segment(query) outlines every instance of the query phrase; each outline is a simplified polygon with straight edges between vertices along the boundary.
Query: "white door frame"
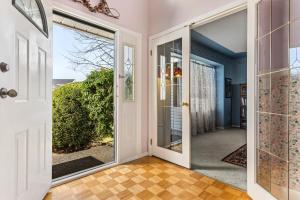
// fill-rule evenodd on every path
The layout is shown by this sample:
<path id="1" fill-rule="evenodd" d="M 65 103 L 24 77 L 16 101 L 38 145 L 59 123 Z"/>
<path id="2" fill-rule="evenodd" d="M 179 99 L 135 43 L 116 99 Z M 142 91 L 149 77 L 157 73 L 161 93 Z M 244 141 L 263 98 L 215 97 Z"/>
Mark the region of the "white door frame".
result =
<path id="1" fill-rule="evenodd" d="M 256 135 L 256 119 L 255 110 L 256 106 L 255 102 L 256 86 L 256 79 L 255 75 L 256 71 L 255 61 L 256 57 L 255 56 L 256 46 L 255 42 L 256 38 L 257 21 L 256 20 L 257 12 L 256 8 L 257 4 L 260 0 L 238 0 L 232 3 L 231 3 L 212 11 L 181 24 L 177 26 L 171 28 L 160 33 L 153 35 L 149 37 L 149 53 L 151 50 L 152 44 L 152 40 L 153 40 L 176 30 L 187 25 L 191 25 L 193 27 L 205 24 L 216 20 L 235 13 L 243 10 L 247 9 L 247 79 L 247 87 L 248 85 L 247 93 L 248 97 L 247 132 L 247 164 L 248 162 L 247 171 L 247 191 L 249 195 L 254 199 L 276 200 L 275 198 L 256 183 L 256 140 L 255 142 Z M 151 127 L 154 123 L 151 118 L 152 116 L 151 112 L 153 109 L 151 104 L 149 102 L 149 142 L 148 140 L 149 148 L 149 155 L 152 155 L 152 148 L 150 139 L 153 138 L 153 133 Z M 153 66 L 152 59 L 149 59 L 149 70 L 148 74 L 151 74 L 151 66 Z M 149 94 L 150 97 L 153 91 L 150 87 Z M 153 77 L 149 77 L 150 83 Z"/>
<path id="2" fill-rule="evenodd" d="M 137 47 L 142 51 L 141 46 L 142 34 L 138 33 L 117 25 L 101 19 L 97 17 L 90 14 L 86 13 L 65 5 L 65 4 L 55 1 L 53 4 L 53 10 L 81 20 L 85 21 L 110 30 L 115 31 L 115 65 L 116 67 L 114 79 L 115 83 L 114 87 L 115 87 L 114 95 L 115 99 L 115 153 L 115 161 L 99 167 L 94 169 L 88 170 L 79 174 L 56 181 L 52 183 L 52 187 L 53 187 L 87 176 L 117 165 L 127 161 L 133 160 L 135 158 L 128 158 L 126 161 L 122 160 L 120 155 L 122 151 L 119 146 L 121 141 L 120 136 L 122 133 L 120 132 L 121 126 L 120 128 L 121 116 L 120 111 L 122 100 L 118 97 L 121 96 L 122 90 L 118 89 L 122 80 L 118 77 L 122 72 L 122 64 L 120 61 L 120 57 L 122 53 L 120 50 L 123 43 L 121 45 L 120 42 L 121 32 L 130 34 L 138 38 L 140 43 Z M 140 120 L 140 116 L 137 122 L 137 129 L 139 129 L 141 123 Z M 141 60 L 137 60 L 136 65 L 142 66 Z M 136 79 L 136 84 L 137 86 L 140 82 L 142 80 Z M 141 141 L 137 141 L 137 146 L 141 146 Z M 137 107 L 140 109 L 141 105 L 139 100 Z M 140 96 L 136 96 L 136 99 L 141 99 Z M 136 87 L 136 92 L 140 88 Z M 137 134 L 142 131 L 137 130 Z M 138 54 L 141 55 L 141 52 Z M 139 147 L 136 149 L 140 149 Z M 137 137 L 140 138 L 140 136 Z"/>

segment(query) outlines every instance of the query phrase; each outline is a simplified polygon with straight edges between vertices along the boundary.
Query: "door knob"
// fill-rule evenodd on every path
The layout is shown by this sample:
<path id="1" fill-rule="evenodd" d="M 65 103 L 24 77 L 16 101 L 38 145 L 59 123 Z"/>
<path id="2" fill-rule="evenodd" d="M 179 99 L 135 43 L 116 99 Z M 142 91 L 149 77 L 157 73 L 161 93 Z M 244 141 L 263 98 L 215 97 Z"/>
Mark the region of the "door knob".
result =
<path id="1" fill-rule="evenodd" d="M 184 103 L 183 101 L 182 106 L 184 106 L 188 107 L 189 105 L 189 103 L 185 102 Z"/>
<path id="2" fill-rule="evenodd" d="M 13 89 L 9 90 L 8 90 L 5 88 L 1 88 L 0 91 L 0 97 L 3 98 L 7 98 L 7 96 L 14 98 L 15 97 L 18 95 L 17 91 Z"/>
<path id="3" fill-rule="evenodd" d="M 7 63 L 1 62 L 0 64 L 0 68 L 1 72 L 5 72 L 9 71 L 9 67 Z"/>

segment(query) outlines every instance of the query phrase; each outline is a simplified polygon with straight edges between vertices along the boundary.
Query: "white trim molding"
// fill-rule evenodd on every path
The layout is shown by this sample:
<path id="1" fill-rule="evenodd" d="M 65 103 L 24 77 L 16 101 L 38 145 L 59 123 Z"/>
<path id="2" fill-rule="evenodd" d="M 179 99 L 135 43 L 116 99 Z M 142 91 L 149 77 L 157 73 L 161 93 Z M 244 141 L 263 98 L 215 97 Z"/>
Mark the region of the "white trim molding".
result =
<path id="1" fill-rule="evenodd" d="M 119 164 L 122 164 L 130 162 L 144 157 L 149 156 L 149 153 L 147 152 L 143 152 L 145 153 L 141 153 L 135 156 L 122 160 Z"/>

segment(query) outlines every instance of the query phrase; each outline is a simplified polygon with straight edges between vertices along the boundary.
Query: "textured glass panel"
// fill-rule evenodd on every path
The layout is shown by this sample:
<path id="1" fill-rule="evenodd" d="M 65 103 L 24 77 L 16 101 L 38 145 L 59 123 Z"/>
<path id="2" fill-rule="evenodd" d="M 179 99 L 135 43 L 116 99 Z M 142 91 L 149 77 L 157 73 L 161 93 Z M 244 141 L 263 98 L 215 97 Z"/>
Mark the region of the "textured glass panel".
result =
<path id="1" fill-rule="evenodd" d="M 271 114 L 271 123 L 270 127 L 271 139 L 271 154 L 275 155 L 281 159 L 285 161 L 289 160 L 288 159 L 288 117 L 284 115 L 277 115 Z"/>
<path id="2" fill-rule="evenodd" d="M 289 161 L 291 162 L 298 163 L 299 166 L 300 164 L 300 125 L 298 117 L 290 117 L 289 122 Z M 299 180 L 299 187 L 300 185 L 300 178 Z M 300 186 L 299 188 L 299 193 L 300 191 Z M 300 174 L 300 169 L 299 172 Z"/>
<path id="3" fill-rule="evenodd" d="M 45 11 L 41 11 L 41 6 L 40 8 L 36 0 L 15 0 L 15 6 L 28 18 L 41 30 L 46 33 L 47 26 L 44 24 L 44 20 L 43 19 L 44 15 L 45 14 L 41 13 Z"/>
<path id="4" fill-rule="evenodd" d="M 125 100 L 128 101 L 133 101 L 134 99 L 134 62 L 135 58 L 134 53 L 134 48 L 129 46 L 124 45 L 124 92 Z"/>
<path id="5" fill-rule="evenodd" d="M 290 63 L 290 67 L 294 68 L 296 67 L 300 67 L 300 39 L 299 35 L 300 31 L 300 20 L 295 21 L 291 22 L 290 27 L 290 52 L 289 57 Z M 300 3 L 299 6 L 300 8 Z"/>
<path id="6" fill-rule="evenodd" d="M 270 92 L 271 94 L 270 87 L 270 75 L 264 75 L 259 77 L 258 78 L 259 83 L 258 88 L 258 101 L 259 111 L 264 112 L 269 112 L 270 110 Z"/>
<path id="7" fill-rule="evenodd" d="M 258 5 L 258 27 L 259 37 L 260 37 L 270 32 L 271 30 L 271 0 L 263 0 L 265 1 L 260 1 Z"/>
<path id="8" fill-rule="evenodd" d="M 289 115 L 290 113 L 289 122 L 289 178 L 289 196 L 290 200 L 296 200 L 300 199 L 300 142 L 300 69 L 299 67 L 291 69 L 290 74 L 289 109 Z"/>
<path id="9" fill-rule="evenodd" d="M 270 36 L 268 35 L 260 39 L 259 40 L 258 44 L 259 46 L 259 53 L 258 57 L 259 61 L 258 66 L 258 73 L 260 74 L 264 74 L 270 72 Z"/>
<path id="10" fill-rule="evenodd" d="M 272 24 L 272 30 L 274 30 L 283 25 L 288 23 L 289 19 L 289 0 L 272 0 L 272 12 L 271 10 L 272 16 L 272 20 L 271 18 Z"/>
<path id="11" fill-rule="evenodd" d="M 288 164 L 287 162 L 280 159 L 275 156 L 271 156 L 271 191 L 272 195 L 276 197 L 279 200 L 288 200 Z"/>
<path id="12" fill-rule="evenodd" d="M 181 105 L 182 101 L 182 45 L 182 39 L 172 41 L 162 45 L 158 46 L 157 51 L 157 120 L 157 130 L 158 146 L 172 150 L 181 153 L 182 151 L 182 109 Z"/>
<path id="13" fill-rule="evenodd" d="M 259 149 L 260 149 L 264 151 L 269 153 L 270 151 L 270 131 L 270 114 L 266 113 L 260 113 L 258 116 L 258 128 L 259 126 L 258 134 L 257 139 L 258 137 L 258 142 L 257 144 Z"/>
<path id="14" fill-rule="evenodd" d="M 289 101 L 288 97 L 289 85 L 289 70 L 287 70 L 283 71 L 274 73 L 271 74 L 271 111 L 272 113 L 281 114 L 288 114 L 288 101 Z"/>
<path id="15" fill-rule="evenodd" d="M 300 68 L 294 68 L 290 70 L 290 77 L 289 96 L 289 113 L 290 115 L 299 117 L 300 115 Z"/>
<path id="16" fill-rule="evenodd" d="M 300 1 L 298 0 L 290 0 L 290 20 L 294 20 L 300 18 L 300 14 L 299 10 L 300 6 Z"/>
<path id="17" fill-rule="evenodd" d="M 286 26 L 279 29 L 275 31 L 271 34 L 271 60 L 271 71 L 276 71 L 281 70 L 284 68 L 288 68 L 289 66 L 288 55 L 289 57 L 289 27 L 287 24 Z"/>
<path id="18" fill-rule="evenodd" d="M 289 165 L 289 200 L 299 200 L 300 198 L 300 178 L 299 180 L 300 174 L 300 167 L 299 162 L 293 163 L 294 162 L 290 162 Z"/>
<path id="19" fill-rule="evenodd" d="M 257 183 L 259 184 L 265 189 L 268 191 L 272 190 L 271 189 L 271 162 L 270 155 L 267 153 L 263 151 L 259 150 L 257 150 L 257 163 L 256 161 L 257 167 L 256 175 Z"/>

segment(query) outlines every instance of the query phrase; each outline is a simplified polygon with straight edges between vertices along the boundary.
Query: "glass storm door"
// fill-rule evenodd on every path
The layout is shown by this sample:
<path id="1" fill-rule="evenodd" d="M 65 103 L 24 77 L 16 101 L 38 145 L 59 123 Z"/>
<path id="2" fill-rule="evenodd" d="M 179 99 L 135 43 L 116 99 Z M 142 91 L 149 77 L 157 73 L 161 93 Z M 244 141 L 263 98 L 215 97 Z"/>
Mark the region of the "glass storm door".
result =
<path id="1" fill-rule="evenodd" d="M 153 79 L 152 90 L 154 94 L 152 99 L 153 103 L 151 108 L 153 113 L 152 124 L 152 151 L 153 155 L 190 169 L 190 126 L 189 103 L 189 65 L 190 43 L 190 30 L 188 26 L 182 29 L 154 40 L 153 41 L 153 55 L 152 53 L 153 63 L 152 67 L 153 75 Z"/>

